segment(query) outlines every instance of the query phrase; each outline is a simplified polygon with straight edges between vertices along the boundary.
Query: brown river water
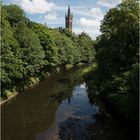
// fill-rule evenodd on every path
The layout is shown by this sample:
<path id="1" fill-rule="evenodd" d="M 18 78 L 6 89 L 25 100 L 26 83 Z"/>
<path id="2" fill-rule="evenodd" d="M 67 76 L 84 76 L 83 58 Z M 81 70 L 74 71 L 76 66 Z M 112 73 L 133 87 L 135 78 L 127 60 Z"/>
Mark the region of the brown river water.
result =
<path id="1" fill-rule="evenodd" d="M 114 120 L 110 114 L 106 112 L 104 108 L 101 106 L 100 101 L 91 104 L 88 95 L 88 88 L 84 80 L 81 75 L 81 70 L 84 68 L 74 68 L 74 69 L 63 71 L 41 82 L 37 85 L 28 90 L 24 93 L 20 94 L 1 106 L 1 129 L 1 139 L 4 140 L 129 140 L 129 137 L 123 127 L 118 125 Z"/>

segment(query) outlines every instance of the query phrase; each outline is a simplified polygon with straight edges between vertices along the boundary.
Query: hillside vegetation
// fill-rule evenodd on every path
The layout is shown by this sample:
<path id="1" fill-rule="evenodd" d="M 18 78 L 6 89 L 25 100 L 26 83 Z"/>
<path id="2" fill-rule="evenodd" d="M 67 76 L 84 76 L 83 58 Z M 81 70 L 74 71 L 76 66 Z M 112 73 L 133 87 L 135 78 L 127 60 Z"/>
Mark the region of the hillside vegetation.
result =
<path id="1" fill-rule="evenodd" d="M 16 91 L 20 91 L 25 89 L 42 79 L 46 78 L 52 72 L 56 71 L 61 67 L 67 64 L 75 65 L 81 63 L 92 63 L 94 60 L 94 56 L 95 52 L 93 48 L 94 41 L 85 33 L 81 33 L 80 35 L 76 35 L 70 32 L 66 29 L 59 28 L 57 29 L 51 29 L 41 24 L 36 23 L 31 21 L 26 17 L 24 12 L 21 8 L 16 5 L 2 5 L 2 25 L 1 32 L 2 36 L 1 40 L 2 44 L 1 49 L 1 76 L 2 92 L 1 96 L 3 99 L 7 98 Z"/>

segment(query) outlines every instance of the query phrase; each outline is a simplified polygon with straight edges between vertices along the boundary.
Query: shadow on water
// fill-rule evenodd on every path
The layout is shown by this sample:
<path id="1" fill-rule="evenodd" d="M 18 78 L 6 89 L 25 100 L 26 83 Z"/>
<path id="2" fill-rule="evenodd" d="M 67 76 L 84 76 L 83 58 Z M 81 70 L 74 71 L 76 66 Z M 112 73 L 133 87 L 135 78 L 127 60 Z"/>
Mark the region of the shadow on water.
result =
<path id="1" fill-rule="evenodd" d="M 33 88 L 28 90 L 27 90 L 25 94 L 20 94 L 11 100 L 1 106 L 1 125 L 2 129 L 1 132 L 1 136 L 2 140 L 32 140 L 36 139 L 36 135 L 46 130 L 52 125 L 55 120 L 55 113 L 61 101 L 67 98 L 67 96 L 71 96 L 72 90 L 74 85 L 79 82 L 80 78 L 79 72 L 80 74 L 80 69 L 73 69 L 66 72 L 61 72 L 53 76 L 49 79 L 47 81 L 47 79 L 41 82 Z M 67 84 L 61 83 L 59 80 L 61 79 L 68 79 L 68 80 Z"/>
<path id="2" fill-rule="evenodd" d="M 61 72 L 53 76 L 49 79 L 41 82 L 36 86 L 28 91 L 24 94 L 20 94 L 10 101 L 2 105 L 1 109 L 2 115 L 1 114 L 2 120 L 2 129 L 1 134 L 2 140 L 126 140 L 123 134 L 118 131 L 117 126 L 112 120 L 112 118 L 104 109 L 101 104 L 99 100 L 95 98 L 93 103 L 88 95 L 87 88 L 86 84 L 81 76 L 81 69 L 72 69 L 65 72 Z"/>

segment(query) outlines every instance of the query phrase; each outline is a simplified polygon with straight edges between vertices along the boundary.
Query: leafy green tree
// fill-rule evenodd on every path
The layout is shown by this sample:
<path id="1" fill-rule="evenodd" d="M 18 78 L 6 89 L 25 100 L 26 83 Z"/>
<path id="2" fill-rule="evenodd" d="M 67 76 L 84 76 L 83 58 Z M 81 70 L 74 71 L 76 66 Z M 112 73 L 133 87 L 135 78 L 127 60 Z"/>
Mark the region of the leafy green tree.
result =
<path id="1" fill-rule="evenodd" d="M 2 92 L 2 96 L 4 96 L 4 89 L 9 89 L 13 87 L 17 83 L 15 83 L 18 79 L 22 77 L 22 61 L 20 57 L 20 50 L 18 42 L 16 40 L 13 35 L 13 31 L 8 21 L 6 20 L 7 14 L 6 10 L 3 9 L 2 16 L 2 20 L 1 25 L 2 23 L 1 36 L 2 34 L 1 43 L 1 74 Z"/>
<path id="2" fill-rule="evenodd" d="M 49 30 L 44 26 L 40 24 L 34 24 L 32 27 L 33 30 L 37 35 L 40 41 L 41 46 L 42 46 L 45 53 L 45 66 L 46 70 L 50 70 L 58 66 L 59 62 L 58 55 L 58 49 L 55 45 L 54 40 L 52 36 L 49 32 Z"/>
<path id="3" fill-rule="evenodd" d="M 137 79 L 138 73 L 138 63 L 139 41 L 139 2 L 136 0 L 125 0 L 119 5 L 115 8 L 109 10 L 109 11 L 105 16 L 103 20 L 101 25 L 101 29 L 102 35 L 99 36 L 95 47 L 96 51 L 96 61 L 98 66 L 94 74 L 94 85 L 98 86 L 100 92 L 106 96 L 117 108 L 121 113 L 125 115 L 127 119 L 136 122 L 138 115 L 138 77 Z"/>
<path id="4" fill-rule="evenodd" d="M 52 33 L 55 39 L 55 43 L 57 48 L 58 48 L 59 57 L 61 65 L 69 64 L 73 64 L 77 63 L 78 59 L 79 60 L 78 58 L 79 50 L 78 50 L 76 45 L 75 44 L 63 31 L 64 30 L 59 30 L 61 29 L 52 31 Z"/>
<path id="5" fill-rule="evenodd" d="M 10 4 L 12 5 L 2 5 L 2 28 L 0 29 L 2 36 L 1 40 L 2 44 L 1 51 L 1 59 L 2 61 L 1 66 L 1 70 L 2 92 L 2 97 L 7 96 L 5 91 L 11 91 L 21 89 L 29 86 L 31 82 L 35 82 L 39 80 L 39 78 L 46 77 L 46 73 L 48 73 L 61 66 L 61 65 L 72 64 L 77 64 L 81 62 L 92 62 L 94 57 L 93 56 L 93 42 L 89 36 L 85 34 L 81 34 L 80 36 L 74 34 L 70 32 L 66 29 L 50 29 L 40 24 L 35 23 L 26 18 L 24 12 L 21 8 L 16 5 Z"/>
<path id="6" fill-rule="evenodd" d="M 27 77 L 36 74 L 34 73 L 38 73 L 40 69 L 44 66 L 44 57 L 45 57 L 43 48 L 42 47 L 40 44 L 40 41 L 36 34 L 31 30 L 30 30 L 24 22 L 20 23 L 19 23 L 15 29 L 15 36 L 20 45 L 21 49 L 21 56 L 23 63 L 24 70 L 24 74 L 25 78 L 27 75 Z"/>
<path id="7" fill-rule="evenodd" d="M 124 69 L 124 70 L 130 67 L 131 67 L 131 65 L 137 61 L 138 61 L 138 53 L 139 39 L 138 35 L 139 23 L 139 11 L 138 2 L 135 0 L 126 0 L 120 5 L 116 8 L 110 10 L 107 14 L 102 22 L 101 28 L 102 36 L 101 36 L 104 41 L 100 46 L 107 46 L 104 51 L 106 51 L 106 52 L 108 55 L 105 60 L 108 64 L 109 63 L 114 70 L 114 71 L 118 70 L 118 72 Z M 115 63 L 111 63 L 111 61 L 115 61 Z"/>
<path id="8" fill-rule="evenodd" d="M 90 63 L 94 61 L 95 52 L 93 46 L 94 46 L 94 42 L 93 41 L 89 36 L 89 35 L 83 32 L 83 34 L 82 32 L 79 36 L 79 49 L 81 52 L 81 56 L 83 57 L 82 60 L 84 62 L 89 62 Z"/>
<path id="9" fill-rule="evenodd" d="M 21 22 L 25 21 L 23 22 L 28 22 L 28 20 L 25 16 L 24 11 L 19 7 L 16 5 L 13 4 L 9 5 L 4 5 L 3 7 L 7 12 L 7 19 L 12 27 L 15 26 L 16 26 L 17 23 Z"/>

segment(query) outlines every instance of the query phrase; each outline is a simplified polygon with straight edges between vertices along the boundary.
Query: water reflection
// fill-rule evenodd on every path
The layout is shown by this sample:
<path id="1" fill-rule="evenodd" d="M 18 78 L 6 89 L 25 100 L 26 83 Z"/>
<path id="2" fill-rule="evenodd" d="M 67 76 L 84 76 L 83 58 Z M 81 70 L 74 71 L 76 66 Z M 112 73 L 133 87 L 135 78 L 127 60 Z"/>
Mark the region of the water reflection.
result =
<path id="1" fill-rule="evenodd" d="M 59 105 L 55 115 L 56 117 L 55 121 L 51 127 L 46 131 L 37 135 L 37 140 L 59 140 L 57 139 L 66 140 L 70 140 L 68 139 L 77 140 L 86 140 L 87 136 L 86 133 L 87 133 L 86 129 L 89 125 L 94 124 L 96 120 L 92 117 L 98 112 L 98 107 L 94 105 L 92 107 L 87 96 L 87 88 L 85 83 L 81 83 L 80 85 L 79 83 L 72 88 L 74 89 L 70 92 L 73 94 L 68 94 L 68 99 L 63 100 L 60 105 Z"/>
<path id="2" fill-rule="evenodd" d="M 1 133 L 2 140 L 34 140 L 37 138 L 38 134 L 47 130 L 52 126 L 57 118 L 56 118 L 55 114 L 58 109 L 60 104 L 62 104 L 63 100 L 67 99 L 67 103 L 70 107 L 71 105 L 73 87 L 77 84 L 82 81 L 80 73 L 80 69 L 73 69 L 75 70 L 70 70 L 64 73 L 65 72 L 60 72 L 60 73 L 52 77 L 48 80 L 45 80 L 34 87 L 34 88 L 27 91 L 26 94 L 22 94 L 14 98 L 14 99 L 7 103 L 2 105 L 1 109 L 2 115 L 1 114 L 2 120 L 2 125 L 1 123 L 2 129 Z M 68 79 L 64 81 L 63 83 L 61 79 Z"/>
<path id="3" fill-rule="evenodd" d="M 101 103 L 95 98 L 94 94 L 88 94 L 88 89 L 85 82 L 81 76 L 81 69 L 73 69 L 66 72 L 61 72 L 50 79 L 39 83 L 39 84 L 32 89 L 28 90 L 25 94 L 21 94 L 9 102 L 5 104 L 3 104 L 1 108 L 2 115 L 2 129 L 1 134 L 2 140 L 94 140 L 106 139 L 117 140 L 129 140 L 125 139 L 125 135 L 122 135 L 119 129 L 116 130 L 116 123 L 112 124 L 112 118 L 103 111 L 97 106 Z M 94 103 L 92 102 L 94 97 Z"/>
<path id="4" fill-rule="evenodd" d="M 68 96 L 68 103 L 70 106 L 71 102 L 71 96 Z"/>

